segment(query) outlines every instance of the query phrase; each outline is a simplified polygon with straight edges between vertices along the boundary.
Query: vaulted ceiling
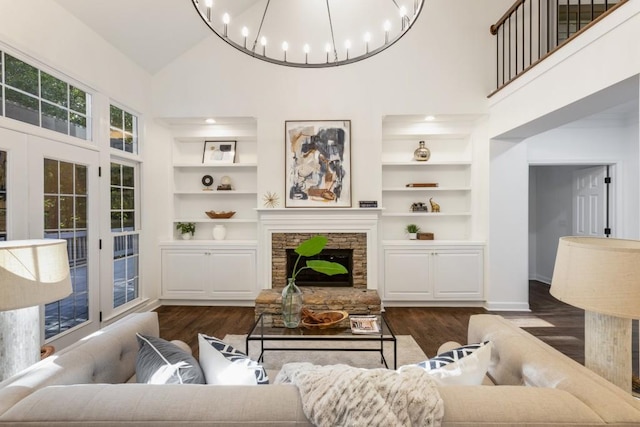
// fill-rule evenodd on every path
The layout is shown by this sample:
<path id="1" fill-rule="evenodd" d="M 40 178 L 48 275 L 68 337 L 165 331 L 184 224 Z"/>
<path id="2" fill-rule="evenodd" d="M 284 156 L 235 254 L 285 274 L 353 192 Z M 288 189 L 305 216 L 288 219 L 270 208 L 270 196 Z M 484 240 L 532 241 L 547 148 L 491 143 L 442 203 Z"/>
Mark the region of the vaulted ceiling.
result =
<path id="1" fill-rule="evenodd" d="M 54 0 L 124 54 L 150 73 L 154 74 L 183 53 L 205 38 L 211 36 L 211 32 L 198 16 L 190 0 Z M 258 0 L 238 0 L 239 5 L 247 2 L 252 3 Z"/>

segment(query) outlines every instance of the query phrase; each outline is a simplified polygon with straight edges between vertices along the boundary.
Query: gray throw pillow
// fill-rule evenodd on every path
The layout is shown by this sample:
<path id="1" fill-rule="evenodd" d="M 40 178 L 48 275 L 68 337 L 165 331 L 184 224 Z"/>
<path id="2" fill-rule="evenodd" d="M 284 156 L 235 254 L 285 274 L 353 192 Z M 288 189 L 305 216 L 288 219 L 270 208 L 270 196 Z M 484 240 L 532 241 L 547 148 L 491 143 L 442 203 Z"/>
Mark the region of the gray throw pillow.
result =
<path id="1" fill-rule="evenodd" d="M 205 384 L 205 378 L 200 366 L 194 357 L 174 344 L 163 339 L 155 337 L 136 334 L 140 348 L 137 355 L 136 364 L 136 375 L 138 383 L 157 384 Z"/>

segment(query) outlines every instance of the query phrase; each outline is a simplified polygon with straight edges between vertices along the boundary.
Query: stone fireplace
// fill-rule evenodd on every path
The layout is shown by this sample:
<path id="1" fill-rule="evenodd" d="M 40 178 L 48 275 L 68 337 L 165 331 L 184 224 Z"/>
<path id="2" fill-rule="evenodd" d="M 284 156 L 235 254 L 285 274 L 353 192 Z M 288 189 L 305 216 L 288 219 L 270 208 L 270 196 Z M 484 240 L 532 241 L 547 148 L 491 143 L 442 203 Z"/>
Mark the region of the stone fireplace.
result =
<path id="1" fill-rule="evenodd" d="M 378 254 L 377 241 L 378 219 L 379 212 L 375 210 L 349 209 L 259 209 L 260 237 L 264 257 L 260 261 L 259 270 L 264 281 L 263 288 L 256 299 L 255 306 L 256 317 L 263 313 L 266 322 L 281 325 L 280 304 L 282 290 L 287 282 L 287 249 L 294 249 L 303 241 L 315 235 L 321 234 L 329 240 L 322 253 L 345 249 L 350 250 L 352 259 L 351 278 L 352 286 L 301 286 L 305 307 L 315 311 L 330 310 L 344 310 L 352 314 L 379 314 L 381 310 L 381 301 L 377 291 L 377 260 Z"/>
<path id="2" fill-rule="evenodd" d="M 329 239 L 322 254 L 329 253 L 333 250 L 349 250 L 351 262 L 349 277 L 351 283 L 347 285 L 332 285 L 328 276 L 324 276 L 325 280 L 329 279 L 329 283 L 324 283 L 325 286 L 344 286 L 362 289 L 367 289 L 367 244 L 366 233 L 321 233 Z M 281 289 L 286 285 L 288 274 L 288 262 L 287 249 L 294 249 L 303 241 L 319 233 L 305 233 L 296 232 L 292 233 L 272 233 L 272 289 Z M 298 286 L 307 286 L 312 284 L 300 282 Z M 321 283 L 324 275 L 318 274 L 318 279 Z"/>

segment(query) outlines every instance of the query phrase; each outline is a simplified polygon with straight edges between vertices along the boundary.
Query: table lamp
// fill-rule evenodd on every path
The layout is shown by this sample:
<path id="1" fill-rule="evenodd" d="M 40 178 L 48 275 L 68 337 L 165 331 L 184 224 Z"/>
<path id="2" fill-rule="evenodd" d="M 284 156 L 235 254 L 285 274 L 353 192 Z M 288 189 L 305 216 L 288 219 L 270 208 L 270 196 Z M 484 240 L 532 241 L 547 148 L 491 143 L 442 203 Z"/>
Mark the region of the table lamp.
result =
<path id="1" fill-rule="evenodd" d="M 40 305 L 61 299 L 71 294 L 72 290 L 66 240 L 50 239 L 6 241 L 0 243 L 0 381 L 5 379 L 40 360 L 41 337 L 40 312 Z"/>
<path id="2" fill-rule="evenodd" d="M 632 368 L 632 319 L 640 319 L 640 241 L 608 238 L 584 237 L 561 237 L 559 242 L 550 292 L 556 299 L 585 310 L 585 366 L 626 391 L 631 392 Z"/>

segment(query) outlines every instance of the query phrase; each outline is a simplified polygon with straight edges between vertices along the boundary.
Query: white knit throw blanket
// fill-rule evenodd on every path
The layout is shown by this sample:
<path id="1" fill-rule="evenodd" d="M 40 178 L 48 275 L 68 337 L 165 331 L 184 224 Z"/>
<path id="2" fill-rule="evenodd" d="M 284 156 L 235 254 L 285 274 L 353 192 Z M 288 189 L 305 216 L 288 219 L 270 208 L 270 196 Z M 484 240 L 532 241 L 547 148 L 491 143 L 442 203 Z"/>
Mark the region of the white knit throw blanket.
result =
<path id="1" fill-rule="evenodd" d="M 444 404 L 437 390 L 435 381 L 420 367 L 405 369 L 401 372 L 384 369 L 364 369 L 341 365 L 318 366 L 307 363 L 291 363 L 283 365 L 274 383 L 292 383 L 298 387 L 302 399 L 304 414 L 317 427 L 395 426 L 440 426 L 444 413 Z"/>

